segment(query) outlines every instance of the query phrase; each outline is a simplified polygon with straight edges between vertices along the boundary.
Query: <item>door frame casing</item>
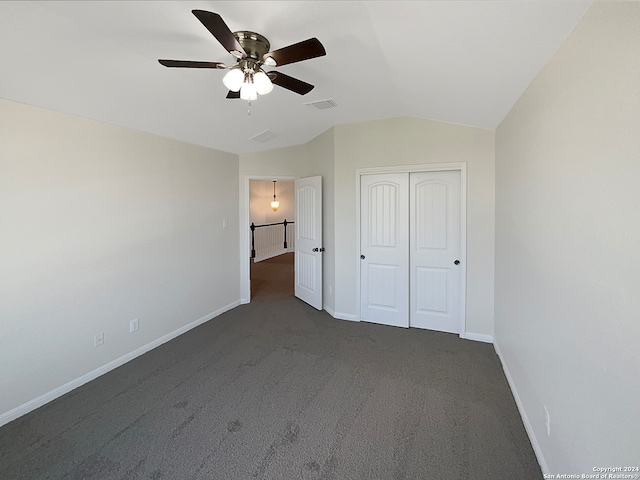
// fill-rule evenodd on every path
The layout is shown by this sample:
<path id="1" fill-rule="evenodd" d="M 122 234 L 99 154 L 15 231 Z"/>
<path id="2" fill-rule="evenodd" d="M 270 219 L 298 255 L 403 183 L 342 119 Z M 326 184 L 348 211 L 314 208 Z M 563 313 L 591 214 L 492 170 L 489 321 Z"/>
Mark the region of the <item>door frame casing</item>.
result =
<path id="1" fill-rule="evenodd" d="M 466 208 L 467 186 L 467 162 L 449 162 L 445 163 L 420 164 L 397 166 L 375 167 L 356 169 L 356 206 L 357 210 L 356 221 L 356 243 L 358 251 L 356 257 L 356 321 L 361 321 L 361 264 L 360 260 L 361 238 L 361 177 L 365 175 L 403 173 L 416 173 L 442 171 L 460 171 L 461 194 L 461 223 L 460 228 L 461 242 L 460 246 L 461 250 L 460 295 L 459 303 L 460 313 L 460 325 L 459 338 L 466 338 L 466 287 L 467 265 L 466 256 L 467 252 L 466 243 L 466 223 L 467 215 Z"/>
<path id="2" fill-rule="evenodd" d="M 251 295 L 250 264 L 251 260 L 250 247 L 250 181 L 253 180 L 295 180 L 301 177 L 298 175 L 275 175 L 271 176 L 261 175 L 253 175 L 249 174 L 244 176 L 244 192 L 240 194 L 240 223 L 239 227 L 240 235 L 240 303 L 245 304 L 250 303 Z"/>

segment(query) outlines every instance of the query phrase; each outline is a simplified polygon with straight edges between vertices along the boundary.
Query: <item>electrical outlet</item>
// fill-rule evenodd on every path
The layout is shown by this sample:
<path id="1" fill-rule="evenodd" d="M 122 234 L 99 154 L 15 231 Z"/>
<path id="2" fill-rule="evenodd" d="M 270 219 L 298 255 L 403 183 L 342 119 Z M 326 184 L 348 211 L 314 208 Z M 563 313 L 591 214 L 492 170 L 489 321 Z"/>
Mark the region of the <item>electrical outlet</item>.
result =
<path id="1" fill-rule="evenodd" d="M 139 327 L 138 318 L 137 318 L 130 320 L 130 333 L 137 331 Z"/>
<path id="2" fill-rule="evenodd" d="M 544 407 L 545 415 L 545 424 L 547 435 L 550 436 L 551 434 L 550 415 L 548 410 L 546 406 L 542 406 Z"/>
<path id="3" fill-rule="evenodd" d="M 227 219 L 223 219 L 222 223 L 222 227 L 224 228 L 228 228 L 228 221 Z"/>
<path id="4" fill-rule="evenodd" d="M 104 334 L 102 331 L 94 336 L 94 347 L 96 347 L 100 346 L 104 344 Z"/>
<path id="5" fill-rule="evenodd" d="M 330 296 L 333 294 L 333 289 L 331 285 L 328 288 L 328 292 Z"/>

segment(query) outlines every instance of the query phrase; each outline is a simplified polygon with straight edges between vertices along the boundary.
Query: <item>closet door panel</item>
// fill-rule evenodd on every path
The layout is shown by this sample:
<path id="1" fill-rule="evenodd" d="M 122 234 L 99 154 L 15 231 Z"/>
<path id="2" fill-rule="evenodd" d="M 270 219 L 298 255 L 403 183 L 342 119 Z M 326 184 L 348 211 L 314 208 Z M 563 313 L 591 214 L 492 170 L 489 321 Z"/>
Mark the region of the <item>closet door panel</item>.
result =
<path id="1" fill-rule="evenodd" d="M 460 314 L 459 310 L 461 289 L 459 260 L 461 253 L 461 222 L 460 171 L 438 171 L 432 172 L 410 173 L 410 281 L 410 326 L 455 333 L 460 333 Z"/>
<path id="2" fill-rule="evenodd" d="M 361 302 L 360 306 L 361 320 L 389 325 L 409 327 L 408 302 L 409 298 L 408 285 L 409 278 L 408 265 L 408 174 L 382 174 L 380 175 L 362 175 L 361 180 Z"/>

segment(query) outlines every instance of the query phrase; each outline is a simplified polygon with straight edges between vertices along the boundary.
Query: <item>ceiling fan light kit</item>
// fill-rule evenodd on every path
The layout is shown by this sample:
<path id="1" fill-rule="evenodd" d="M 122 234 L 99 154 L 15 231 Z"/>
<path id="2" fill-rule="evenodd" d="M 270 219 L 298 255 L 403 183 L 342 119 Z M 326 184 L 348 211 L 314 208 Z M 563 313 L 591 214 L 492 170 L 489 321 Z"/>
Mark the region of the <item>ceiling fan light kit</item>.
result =
<path id="1" fill-rule="evenodd" d="M 315 87 L 305 82 L 276 71 L 265 72 L 261 66 L 276 67 L 326 55 L 324 47 L 316 37 L 270 52 L 270 44 L 266 37 L 252 31 L 240 31 L 232 32 L 218 14 L 202 10 L 192 10 L 192 12 L 209 31 L 236 60 L 234 65 L 228 66 L 220 62 L 210 62 L 171 60 L 159 59 L 159 63 L 167 67 L 188 68 L 230 69 L 223 79 L 223 84 L 229 91 L 227 98 L 240 98 L 249 102 L 256 100 L 258 95 L 265 95 L 271 92 L 274 84 L 304 96 Z"/>
<path id="2" fill-rule="evenodd" d="M 223 78 L 223 84 L 232 92 L 240 92 L 240 98 L 247 100 L 254 100 L 257 98 L 256 94 L 265 95 L 269 93 L 273 90 L 273 84 L 265 72 L 258 67 L 256 71 L 247 64 L 243 67 L 233 67 Z"/>

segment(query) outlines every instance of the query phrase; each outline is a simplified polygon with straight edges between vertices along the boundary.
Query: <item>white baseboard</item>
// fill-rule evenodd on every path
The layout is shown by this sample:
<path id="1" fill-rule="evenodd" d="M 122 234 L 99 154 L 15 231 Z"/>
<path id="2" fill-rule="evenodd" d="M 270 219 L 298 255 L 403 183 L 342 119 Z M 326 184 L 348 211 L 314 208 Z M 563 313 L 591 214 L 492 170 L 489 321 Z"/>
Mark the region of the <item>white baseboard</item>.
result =
<path id="1" fill-rule="evenodd" d="M 0 415 L 0 427 L 30 412 L 87 383 L 155 348 L 220 315 L 240 305 L 240 299 L 234 302 L 200 318 L 129 353 L 67 383 L 33 399 L 11 410 Z"/>
<path id="2" fill-rule="evenodd" d="M 549 475 L 550 472 L 545 459 L 541 448 L 528 417 L 521 399 L 516 388 L 515 384 L 499 348 L 498 342 L 494 339 L 493 344 L 496 352 L 501 362 L 504 372 L 513 395 L 518 409 L 535 454 L 544 475 Z"/>
<path id="3" fill-rule="evenodd" d="M 284 248 L 277 251 L 268 253 L 266 254 L 256 254 L 256 257 L 253 259 L 255 264 L 256 263 L 272 258 L 282 255 L 286 253 L 290 253 L 295 252 L 295 248 L 290 248 L 284 249 Z"/>
<path id="4" fill-rule="evenodd" d="M 355 315 L 342 313 L 333 311 L 332 309 L 325 307 L 325 310 L 333 317 L 337 319 L 343 320 L 354 321 L 358 321 Z"/>
<path id="5" fill-rule="evenodd" d="M 464 332 L 466 333 L 460 335 L 461 338 L 476 341 L 487 343 L 492 343 L 494 342 L 494 338 L 490 335 L 470 332 Z"/>

